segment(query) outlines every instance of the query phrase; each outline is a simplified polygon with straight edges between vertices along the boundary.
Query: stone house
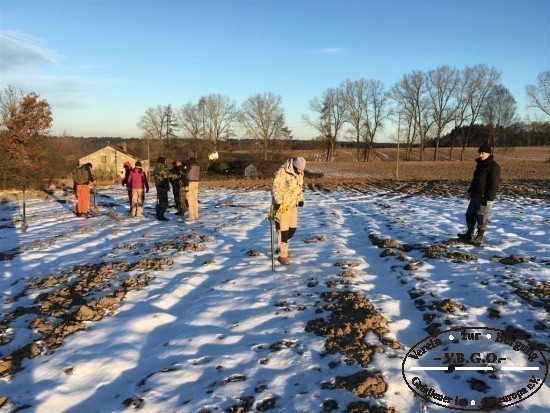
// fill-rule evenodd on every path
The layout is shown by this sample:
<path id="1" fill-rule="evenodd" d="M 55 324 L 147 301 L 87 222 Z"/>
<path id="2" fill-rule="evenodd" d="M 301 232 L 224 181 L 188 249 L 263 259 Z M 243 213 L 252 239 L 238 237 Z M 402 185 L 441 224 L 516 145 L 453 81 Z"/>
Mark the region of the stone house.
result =
<path id="1" fill-rule="evenodd" d="M 127 144 L 124 142 L 121 147 L 116 147 L 109 145 L 101 149 L 79 159 L 79 166 L 80 166 L 86 163 L 92 163 L 94 175 L 108 176 L 112 177 L 116 176 L 117 179 L 124 177 L 124 169 L 123 164 L 126 162 L 130 162 L 133 167 L 138 159 L 141 161 L 143 169 L 147 172 L 149 171 L 149 160 L 141 160 L 137 157 L 129 153 L 127 149 Z"/>

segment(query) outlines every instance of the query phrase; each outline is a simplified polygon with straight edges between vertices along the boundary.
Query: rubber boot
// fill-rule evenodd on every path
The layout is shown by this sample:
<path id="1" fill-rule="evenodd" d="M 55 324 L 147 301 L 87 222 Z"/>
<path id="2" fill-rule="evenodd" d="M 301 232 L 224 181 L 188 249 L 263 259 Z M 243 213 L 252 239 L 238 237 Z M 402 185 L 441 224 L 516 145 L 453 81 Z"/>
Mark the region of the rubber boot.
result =
<path id="1" fill-rule="evenodd" d="M 484 230 L 478 229 L 478 231 L 475 237 L 476 238 L 473 238 L 472 242 L 477 245 L 481 245 L 483 244 L 483 240 Z"/>
<path id="2" fill-rule="evenodd" d="M 279 253 L 278 261 L 282 264 L 285 265 L 289 265 L 290 261 L 288 255 L 288 244 L 283 242 L 282 242 L 280 246 Z"/>
<path id="3" fill-rule="evenodd" d="M 473 236 L 474 228 L 468 228 L 466 233 L 461 233 L 457 234 L 458 238 L 465 241 L 470 242 L 473 240 Z"/>

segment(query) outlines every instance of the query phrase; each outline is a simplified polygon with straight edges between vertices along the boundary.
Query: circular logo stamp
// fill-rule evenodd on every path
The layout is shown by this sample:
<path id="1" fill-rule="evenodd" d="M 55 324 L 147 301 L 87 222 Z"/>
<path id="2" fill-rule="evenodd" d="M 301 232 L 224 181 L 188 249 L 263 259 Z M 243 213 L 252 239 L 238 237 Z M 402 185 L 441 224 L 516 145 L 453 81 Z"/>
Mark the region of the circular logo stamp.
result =
<path id="1" fill-rule="evenodd" d="M 548 363 L 542 351 L 534 344 L 507 331 L 485 327 L 474 327 L 470 328 L 455 328 L 444 331 L 437 335 L 427 337 L 410 348 L 402 363 L 402 375 L 409 388 L 417 395 L 426 401 L 450 409 L 466 411 L 483 411 L 503 408 L 520 403 L 535 394 L 545 383 L 548 373 Z"/>

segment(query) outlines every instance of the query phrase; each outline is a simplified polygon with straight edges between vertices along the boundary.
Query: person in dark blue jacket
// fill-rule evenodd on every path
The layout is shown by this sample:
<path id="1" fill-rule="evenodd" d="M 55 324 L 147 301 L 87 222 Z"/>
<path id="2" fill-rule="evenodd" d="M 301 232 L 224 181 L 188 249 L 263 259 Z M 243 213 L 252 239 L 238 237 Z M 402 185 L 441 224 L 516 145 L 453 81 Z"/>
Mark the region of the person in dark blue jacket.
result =
<path id="1" fill-rule="evenodd" d="M 459 238 L 468 242 L 472 242 L 477 245 L 482 245 L 484 233 L 487 227 L 489 210 L 496 196 L 501 181 L 500 172 L 500 168 L 494 157 L 491 153 L 491 148 L 487 145 L 481 145 L 478 150 L 479 156 L 476 160 L 477 164 L 473 177 L 468 190 L 470 201 L 466 213 L 466 219 L 467 229 L 466 233 L 457 234 Z M 477 222 L 477 233 L 475 237 L 473 235 L 475 228 Z"/>

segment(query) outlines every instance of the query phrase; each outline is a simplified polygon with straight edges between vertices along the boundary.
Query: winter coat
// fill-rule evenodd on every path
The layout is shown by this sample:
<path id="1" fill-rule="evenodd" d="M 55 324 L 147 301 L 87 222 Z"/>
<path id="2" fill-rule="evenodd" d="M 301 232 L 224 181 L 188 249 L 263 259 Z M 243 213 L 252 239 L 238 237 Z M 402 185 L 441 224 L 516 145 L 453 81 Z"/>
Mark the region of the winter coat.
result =
<path id="1" fill-rule="evenodd" d="M 157 190 L 169 192 L 170 188 L 170 179 L 177 177 L 171 173 L 168 167 L 165 163 L 160 163 L 155 166 L 153 172 L 153 176 Z"/>
<path id="2" fill-rule="evenodd" d="M 274 176 L 272 191 L 272 200 L 274 204 L 285 205 L 292 207 L 297 206 L 300 201 L 303 201 L 303 174 L 298 174 L 295 170 L 291 159 L 289 159 L 281 166 Z"/>
<path id="3" fill-rule="evenodd" d="M 197 158 L 192 157 L 187 160 L 187 161 L 183 169 L 183 174 L 184 172 L 185 178 L 189 181 L 199 181 L 200 170 L 200 166 L 196 159 Z"/>
<path id="4" fill-rule="evenodd" d="M 174 166 L 170 171 L 172 175 L 171 179 L 170 177 L 170 182 L 174 191 L 178 192 L 177 191 L 185 186 L 184 181 L 186 181 L 184 175 L 183 176 L 182 166 Z"/>
<path id="5" fill-rule="evenodd" d="M 93 181 L 94 183 L 95 179 L 92 173 L 91 168 L 88 164 L 85 164 L 80 167 L 78 167 L 86 172 L 87 178 L 85 182 L 80 184 L 77 184 L 75 181 L 73 184 L 73 189 L 76 194 L 76 192 L 77 185 L 90 185 L 88 184 Z"/>
<path id="6" fill-rule="evenodd" d="M 91 182 L 94 182 L 94 177 L 92 173 L 91 168 L 88 164 L 85 164 L 79 168 L 82 169 L 86 172 L 87 177 L 87 181 L 84 183 L 82 184 L 87 185 Z"/>
<path id="7" fill-rule="evenodd" d="M 124 168 L 125 170 L 125 175 L 121 182 L 122 184 L 123 185 L 127 187 L 127 189 L 131 189 L 128 183 L 128 181 L 131 171 L 132 173 L 132 168 L 130 167 L 125 166 Z"/>
<path id="8" fill-rule="evenodd" d="M 141 189 L 145 188 L 148 193 L 149 187 L 147 176 L 145 171 L 141 167 L 137 166 L 133 168 L 129 175 L 128 182 L 128 188 L 132 190 Z"/>
<path id="9" fill-rule="evenodd" d="M 500 168 L 497 162 L 494 159 L 492 154 L 485 160 L 481 160 L 481 158 L 476 158 L 477 165 L 468 191 L 471 198 L 476 198 L 483 199 L 487 201 L 494 201 L 497 192 L 501 181 L 500 174 Z"/>

